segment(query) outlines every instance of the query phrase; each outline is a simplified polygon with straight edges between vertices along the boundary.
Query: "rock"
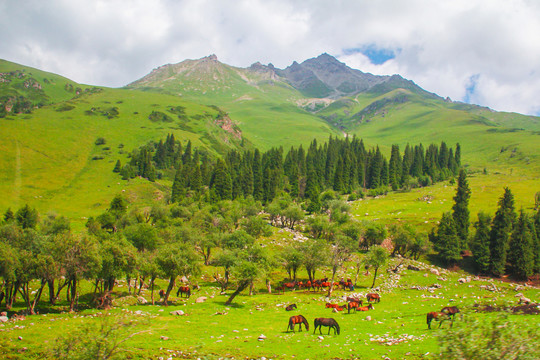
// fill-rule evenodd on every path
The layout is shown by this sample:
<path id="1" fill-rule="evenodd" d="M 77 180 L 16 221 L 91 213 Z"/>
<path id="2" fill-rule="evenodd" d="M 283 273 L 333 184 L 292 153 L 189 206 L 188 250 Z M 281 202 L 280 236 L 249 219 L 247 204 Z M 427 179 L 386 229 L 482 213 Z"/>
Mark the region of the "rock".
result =
<path id="1" fill-rule="evenodd" d="M 438 276 L 440 275 L 439 271 L 436 269 L 432 269 L 434 268 L 430 269 L 430 272 L 435 275 Z"/>
<path id="2" fill-rule="evenodd" d="M 323 339 L 324 341 L 324 337 L 322 336 L 318 336 L 318 339 L 322 341 Z"/>
<path id="3" fill-rule="evenodd" d="M 367 321 L 371 321 L 372 320 L 371 316 L 366 316 L 365 320 Z"/>
<path id="4" fill-rule="evenodd" d="M 166 341 L 169 340 L 169 338 L 165 336 L 162 336 L 160 337 L 161 339 L 162 340 Z"/>
<path id="5" fill-rule="evenodd" d="M 428 277 L 428 274 L 426 273 L 422 276 L 427 277 Z"/>
<path id="6" fill-rule="evenodd" d="M 184 311 L 180 310 L 173 310 L 175 311 L 171 311 L 170 314 L 171 315 L 173 315 L 180 316 L 185 314 Z"/>
<path id="7" fill-rule="evenodd" d="M 143 305 L 148 303 L 148 302 L 144 297 L 140 296 L 138 298 L 137 296 L 137 301 L 138 303 Z"/>
<path id="8" fill-rule="evenodd" d="M 332 312 L 335 313 L 339 313 L 339 311 L 335 308 L 333 308 Z"/>
<path id="9" fill-rule="evenodd" d="M 207 299 L 207 297 L 203 296 L 198 298 L 197 298 L 195 302 L 198 303 L 202 303 L 206 301 Z"/>
<path id="10" fill-rule="evenodd" d="M 8 322 L 9 318 L 6 316 L 0 316 L 0 323 L 3 323 Z"/>
<path id="11" fill-rule="evenodd" d="M 267 337 L 263 334 L 261 334 L 258 338 L 259 341 L 264 341 Z"/>
<path id="12" fill-rule="evenodd" d="M 23 340 L 23 337 L 22 336 L 18 336 L 18 340 Z"/>

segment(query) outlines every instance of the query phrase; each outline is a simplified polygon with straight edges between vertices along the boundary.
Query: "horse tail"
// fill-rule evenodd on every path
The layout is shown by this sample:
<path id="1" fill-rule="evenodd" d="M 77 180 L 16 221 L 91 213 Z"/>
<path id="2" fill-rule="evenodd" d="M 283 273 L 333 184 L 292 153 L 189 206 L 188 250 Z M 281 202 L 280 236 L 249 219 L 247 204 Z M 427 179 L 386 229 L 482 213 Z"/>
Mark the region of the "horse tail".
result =
<path id="1" fill-rule="evenodd" d="M 304 324 L 306 328 L 306 331 L 309 331 L 309 323 L 307 319 L 303 316 L 300 317 L 302 317 L 302 321 Z"/>
<path id="2" fill-rule="evenodd" d="M 338 336 L 340 333 L 340 327 L 338 323 L 337 322 L 336 320 L 335 324 Z"/>

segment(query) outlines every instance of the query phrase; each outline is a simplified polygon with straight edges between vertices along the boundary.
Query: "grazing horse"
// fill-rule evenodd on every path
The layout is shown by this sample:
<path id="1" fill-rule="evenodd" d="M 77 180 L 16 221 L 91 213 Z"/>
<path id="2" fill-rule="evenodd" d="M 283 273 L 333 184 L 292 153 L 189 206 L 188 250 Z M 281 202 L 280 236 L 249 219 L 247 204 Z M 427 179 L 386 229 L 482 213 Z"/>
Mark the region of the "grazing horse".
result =
<path id="1" fill-rule="evenodd" d="M 366 306 L 359 307 L 355 310 L 360 311 L 367 311 L 371 309 L 374 309 L 373 305 L 371 303 Z"/>
<path id="2" fill-rule="evenodd" d="M 368 302 L 374 301 L 378 303 L 379 301 L 380 303 L 380 295 L 376 293 L 368 293 L 366 297 Z"/>
<path id="3" fill-rule="evenodd" d="M 440 311 L 452 317 L 452 320 L 454 320 L 455 314 L 459 313 L 460 311 L 458 307 L 454 306 L 450 307 L 445 307 Z"/>
<path id="4" fill-rule="evenodd" d="M 431 324 L 432 320 L 439 321 L 439 329 L 441 326 L 443 321 L 451 319 L 450 315 L 446 313 L 442 312 L 430 312 L 428 313 L 427 314 L 427 321 L 428 329 L 431 329 Z"/>
<path id="5" fill-rule="evenodd" d="M 160 298 L 164 298 L 165 296 L 165 291 L 162 289 L 160 289 L 159 294 Z"/>
<path id="6" fill-rule="evenodd" d="M 322 334 L 322 330 L 321 332 L 322 326 L 324 326 L 329 327 L 328 334 L 330 333 L 330 329 L 334 329 L 334 334 L 340 335 L 340 329 L 339 325 L 335 319 L 331 318 L 316 318 L 314 321 L 314 327 L 315 325 L 314 331 L 314 335 L 317 328 L 319 328 L 320 334 Z"/>
<path id="7" fill-rule="evenodd" d="M 286 282 L 282 284 L 283 288 L 292 289 L 294 290 L 297 284 L 295 283 L 297 282 Z"/>
<path id="8" fill-rule="evenodd" d="M 296 315 L 298 316 L 291 316 L 288 324 L 287 331 L 292 330 L 294 334 L 294 326 L 299 323 L 299 330 L 302 331 L 302 324 L 304 324 L 307 331 L 309 330 L 309 324 L 307 320 L 304 316 L 300 315 Z"/>
<path id="9" fill-rule="evenodd" d="M 337 308 L 339 305 L 338 304 L 326 303 L 325 307 L 328 308 Z"/>
<path id="10" fill-rule="evenodd" d="M 191 291 L 189 286 L 180 286 L 177 292 L 176 297 L 177 295 L 178 297 L 179 293 L 181 298 L 183 294 L 186 294 L 186 297 L 189 298 L 191 294 Z"/>
<path id="11" fill-rule="evenodd" d="M 292 304 L 288 305 L 285 309 L 287 311 L 292 311 L 293 309 L 297 309 L 297 308 L 296 304 Z"/>

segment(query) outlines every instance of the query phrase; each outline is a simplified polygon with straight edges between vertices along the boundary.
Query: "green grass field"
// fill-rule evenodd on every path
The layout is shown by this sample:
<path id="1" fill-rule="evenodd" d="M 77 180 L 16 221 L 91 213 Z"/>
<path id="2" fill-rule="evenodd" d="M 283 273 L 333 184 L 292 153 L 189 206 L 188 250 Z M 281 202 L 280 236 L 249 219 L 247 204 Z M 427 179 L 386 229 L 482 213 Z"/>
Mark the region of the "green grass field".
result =
<path id="1" fill-rule="evenodd" d="M 202 286 L 188 299 L 173 298 L 170 306 L 154 305 L 126 305 L 136 300 L 127 296 L 125 281 L 116 288 L 114 308 L 107 314 L 123 314 L 141 323 L 129 332 L 145 331 L 121 344 L 131 358 L 167 358 L 171 357 L 208 359 L 219 358 L 254 358 L 281 359 L 290 358 L 313 359 L 350 358 L 374 359 L 384 357 L 399 359 L 438 358 L 438 335 L 444 334 L 450 323 L 444 323 L 439 330 L 434 322 L 432 331 L 427 329 L 426 312 L 438 311 L 445 306 L 458 306 L 464 315 L 487 321 L 496 314 L 476 312 L 475 304 L 486 305 L 517 305 L 515 284 L 485 279 L 474 279 L 469 283 L 460 284 L 457 279 L 466 275 L 439 269 L 440 275 L 431 274 L 432 267 L 419 262 L 413 262 L 421 271 L 403 270 L 398 275 L 384 271 L 378 276 L 377 285 L 380 289 L 381 300 L 370 312 L 333 313 L 325 307 L 325 302 L 346 303 L 341 297 L 354 294 L 362 297 L 371 290 L 372 274 L 366 276 L 361 274 L 355 292 L 336 290 L 330 300 L 324 294 L 305 290 L 299 290 L 281 295 L 267 293 L 263 283 L 257 283 L 254 296 L 243 294 L 237 297 L 231 306 L 223 305 L 230 292 L 220 296 L 219 288 L 209 282 L 212 269 L 207 270 L 200 279 L 191 279 Z M 7 359 L 41 359 L 54 344 L 57 337 L 74 331 L 84 324 L 100 324 L 100 316 L 108 312 L 88 309 L 75 313 L 49 312 L 43 307 L 39 315 L 29 316 L 24 320 L 7 323 L 0 328 L 3 339 L 0 343 L 0 353 Z M 317 317 L 331 317 L 337 320 L 341 328 L 341 335 L 313 333 L 313 320 Z M 310 331 L 286 332 L 289 316 L 303 314 L 310 322 Z M 536 326 L 536 315 L 511 315 L 509 320 L 518 323 L 521 327 Z M 532 300 L 540 298 L 540 290 L 529 287 L 519 291 Z M 346 270 L 338 272 L 338 276 L 355 278 L 351 263 Z M 288 312 L 283 308 L 290 303 L 296 303 L 299 309 Z M 184 316 L 169 315 L 172 310 L 183 310 Z M 208 300 L 200 304 L 194 301 L 202 295 Z M 488 291 L 485 286 L 497 286 L 497 291 Z M 440 284 L 441 288 L 426 290 L 433 284 Z M 149 300 L 151 294 L 146 290 L 142 295 Z M 85 284 L 83 292 L 90 292 L 89 284 Z M 329 275 L 327 271 L 319 271 L 318 276 Z M 158 282 L 155 297 L 158 289 L 167 284 Z M 257 340 L 261 334 L 267 337 L 264 341 Z M 61 302 L 59 309 L 68 305 Z M 392 267 L 399 262 L 395 258 Z M 302 271 L 299 276 L 306 277 Z"/>

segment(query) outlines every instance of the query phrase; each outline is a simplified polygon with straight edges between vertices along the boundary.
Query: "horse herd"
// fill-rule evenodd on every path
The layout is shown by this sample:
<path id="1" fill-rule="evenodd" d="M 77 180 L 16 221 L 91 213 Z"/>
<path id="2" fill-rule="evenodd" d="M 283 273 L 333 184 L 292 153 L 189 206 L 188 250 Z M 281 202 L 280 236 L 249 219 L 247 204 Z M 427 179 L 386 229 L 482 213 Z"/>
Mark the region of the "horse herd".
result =
<path id="1" fill-rule="evenodd" d="M 353 297 L 347 297 L 347 304 L 341 306 L 337 304 L 328 303 L 324 304 L 326 308 L 331 308 L 340 311 L 347 309 L 349 314 L 351 309 L 358 311 L 367 311 L 374 308 L 371 302 L 380 302 L 380 295 L 375 293 L 371 293 L 366 296 L 369 305 L 365 306 L 362 306 L 364 301 Z M 340 335 L 340 327 L 336 320 L 332 318 L 316 318 L 314 321 L 314 333 L 319 329 L 320 334 L 322 334 L 322 327 L 328 327 L 328 333 L 329 335 L 332 328 L 335 334 Z M 299 324 L 299 331 L 302 331 L 302 324 L 304 325 L 306 330 L 309 331 L 309 321 L 302 315 L 290 316 L 287 331 L 291 330 L 295 333 L 295 325 Z M 291 304 L 286 307 L 286 311 L 291 311 L 297 308 L 296 304 Z"/>
<path id="2" fill-rule="evenodd" d="M 346 297 L 347 304 L 341 305 L 329 303 L 324 304 L 326 308 L 331 308 L 335 311 L 343 311 L 347 308 L 349 315 L 351 310 L 358 311 L 367 311 L 374 308 L 371 302 L 380 302 L 380 295 L 376 293 L 369 293 L 366 297 L 368 304 L 367 306 L 363 306 L 363 301 L 357 298 L 351 297 Z M 460 312 L 459 308 L 455 306 L 450 307 L 445 307 L 439 312 L 429 312 L 427 315 L 427 321 L 428 329 L 431 329 L 431 322 L 434 320 L 439 322 L 439 329 L 445 320 L 451 320 L 451 327 L 452 327 L 455 315 Z M 321 334 L 322 334 L 321 330 L 322 326 L 329 327 L 328 334 L 330 334 L 330 330 L 334 328 L 334 334 L 340 335 L 340 327 L 336 320 L 332 318 L 316 318 L 314 321 L 314 335 L 318 327 Z M 304 325 L 306 330 L 309 331 L 309 321 L 302 315 L 298 315 L 289 317 L 289 322 L 287 328 L 287 332 L 291 330 L 295 333 L 295 325 L 299 324 L 299 330 L 302 331 L 302 324 Z M 286 311 L 291 311 L 298 308 L 296 304 L 291 304 L 286 307 Z"/>
<path id="3" fill-rule="evenodd" d="M 283 282 L 275 289 L 279 292 L 282 292 L 286 289 L 294 290 L 298 288 L 299 289 L 308 289 L 308 291 L 312 289 L 315 291 L 324 290 L 330 287 L 332 283 L 326 278 L 323 279 L 313 280 L 314 281 L 309 280 L 305 282 L 301 281 Z M 346 280 L 342 279 L 338 282 L 333 282 L 333 284 L 336 287 L 341 286 L 345 290 L 355 290 L 351 279 Z"/>

